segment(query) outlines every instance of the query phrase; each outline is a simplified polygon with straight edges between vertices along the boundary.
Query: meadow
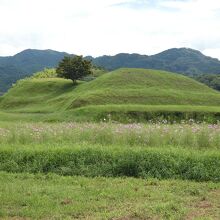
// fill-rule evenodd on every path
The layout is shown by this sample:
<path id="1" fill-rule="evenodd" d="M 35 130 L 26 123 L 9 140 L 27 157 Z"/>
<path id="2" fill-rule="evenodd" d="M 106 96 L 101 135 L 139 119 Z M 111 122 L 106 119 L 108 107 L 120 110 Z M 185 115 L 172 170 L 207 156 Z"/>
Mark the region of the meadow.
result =
<path id="1" fill-rule="evenodd" d="M 220 219 L 220 205 L 219 201 L 220 191 L 220 93 L 211 89 L 204 85 L 184 76 L 162 71 L 137 69 L 121 69 L 108 73 L 98 73 L 99 77 L 78 82 L 77 87 L 68 80 L 56 78 L 54 70 L 48 70 L 46 75 L 40 72 L 31 77 L 18 81 L 4 96 L 0 97 L 0 218 L 5 219 L 112 219 L 116 220 L 149 219 Z"/>
<path id="2" fill-rule="evenodd" d="M 60 123 L 0 122 L 0 219 L 112 219 L 116 220 L 127 219 L 220 219 L 219 205 L 220 185 L 220 155 L 219 151 L 220 129 L 220 124 L 196 123 L 192 120 L 170 125 L 167 121 L 152 123 L 142 123 L 124 124 L 113 122 L 89 123 L 66 122 Z"/>
<path id="3" fill-rule="evenodd" d="M 158 124 L 130 124 L 108 123 L 59 123 L 51 124 L 37 123 L 33 124 L 29 123 L 22 123 L 18 124 L 10 123 L 5 123 L 1 124 L 0 133 L 0 157 L 1 161 L 0 166 L 0 170 L 4 171 L 13 172 L 47 173 L 51 172 L 63 175 L 81 175 L 90 177 L 101 176 L 111 177 L 124 176 L 165 179 L 170 178 L 186 179 L 200 181 L 220 181 L 220 155 L 219 151 L 220 129 L 220 125 L 196 124 L 191 120 L 188 124 L 184 122 L 181 124 L 166 124 L 166 122 Z"/>
<path id="4" fill-rule="evenodd" d="M 219 219 L 220 216 L 219 209 L 220 184 L 208 182 L 198 183 L 189 181 L 175 180 L 142 179 L 132 178 L 111 178 L 95 177 L 95 178 L 63 176 L 52 174 L 45 175 L 39 174 L 11 174 L 4 172 L 0 172 L 0 194 L 1 198 L 0 203 L 0 219 L 78 219 L 99 220 L 104 219 L 125 220 L 138 219 L 142 220 L 151 219 L 170 219 L 175 220 L 188 219 Z"/>
<path id="5" fill-rule="evenodd" d="M 48 145 L 63 145 L 80 144 L 84 143 L 88 145 L 95 145 L 112 146 L 119 145 L 123 148 L 142 147 L 142 148 L 153 147 L 165 147 L 170 146 L 178 148 L 182 148 L 206 150 L 218 150 L 220 147 L 220 124 L 195 123 L 193 119 L 188 120 L 190 121 L 182 121 L 181 123 L 171 124 L 164 120 L 162 122 L 152 123 L 141 123 L 123 124 L 115 122 L 109 122 L 93 123 L 89 122 L 85 123 L 70 122 L 54 123 L 45 123 L 37 122 L 39 123 L 7 122 L 0 122 L 0 146 L 13 145 L 18 145 L 18 146 L 31 144 Z M 103 121 L 108 120 L 104 118 Z"/>

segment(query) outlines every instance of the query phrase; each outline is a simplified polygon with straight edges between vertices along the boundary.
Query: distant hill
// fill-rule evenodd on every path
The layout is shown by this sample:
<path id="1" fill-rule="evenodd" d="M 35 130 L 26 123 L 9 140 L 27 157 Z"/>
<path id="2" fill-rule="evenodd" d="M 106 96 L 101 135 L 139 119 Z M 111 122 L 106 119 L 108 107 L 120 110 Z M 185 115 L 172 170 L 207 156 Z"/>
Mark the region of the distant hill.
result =
<path id="1" fill-rule="evenodd" d="M 50 68 L 55 67 L 60 60 L 66 55 L 68 55 L 67 53 L 63 52 L 59 52 L 51 50 L 35 50 L 29 49 L 23 51 L 19 53 L 14 56 L 4 57 L 0 57 L 0 94 L 4 92 L 9 88 L 11 87 L 12 83 L 16 82 L 19 79 L 23 78 L 43 69 L 47 67 Z"/>
<path id="2" fill-rule="evenodd" d="M 169 71 L 188 75 L 192 75 L 206 73 L 220 74 L 220 61 L 217 59 L 209 57 L 204 55 L 199 51 L 187 48 L 173 48 L 158 54 L 150 56 L 145 55 L 133 54 L 126 54 L 122 53 L 114 56 L 104 56 L 93 59 L 93 62 L 97 65 L 105 67 L 107 69 L 112 70 L 123 67 L 136 68 L 156 69 Z"/>
<path id="3" fill-rule="evenodd" d="M 156 69 L 163 70 L 180 73 L 188 75 L 197 75 L 206 73 L 211 74 L 220 74 L 220 60 L 212 58 L 204 55 L 200 52 L 192 49 L 186 48 L 173 48 L 158 54 L 150 56 L 137 54 L 130 54 L 124 53 L 118 54 L 114 56 L 103 56 L 95 58 L 90 56 L 86 59 L 91 59 L 95 65 L 104 67 L 106 69 L 110 70 L 114 70 L 122 67 L 133 68 L 137 68 Z M 57 66 L 58 62 L 66 55 L 71 55 L 64 52 L 60 52 L 51 50 L 35 50 L 29 49 L 19 53 L 14 56 L 6 57 L 0 57 L 0 94 L 4 92 L 11 87 L 12 83 L 16 82 L 17 80 L 48 67 L 48 68 Z"/>

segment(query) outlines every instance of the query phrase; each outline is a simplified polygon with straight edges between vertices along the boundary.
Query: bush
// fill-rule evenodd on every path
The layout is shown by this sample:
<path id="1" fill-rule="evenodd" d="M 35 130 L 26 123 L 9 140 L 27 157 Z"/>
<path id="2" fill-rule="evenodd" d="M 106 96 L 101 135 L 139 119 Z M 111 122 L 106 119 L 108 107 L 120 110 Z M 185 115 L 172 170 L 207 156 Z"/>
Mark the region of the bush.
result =
<path id="1" fill-rule="evenodd" d="M 49 173 L 51 172 L 63 175 L 79 175 L 91 177 L 100 176 L 114 177 L 119 176 L 129 176 L 145 178 L 157 178 L 161 179 L 174 178 L 202 181 L 220 181 L 220 154 L 216 152 L 214 153 L 199 153 L 195 151 L 185 151 L 177 149 L 173 150 L 154 149 L 136 150 L 119 150 L 97 148 L 71 149 L 64 149 L 42 150 L 0 150 L 0 170 L 11 172 Z"/>
<path id="2" fill-rule="evenodd" d="M 42 71 L 37 72 L 30 78 L 56 78 L 57 76 L 56 70 L 54 69 L 48 69 L 46 68 Z"/>

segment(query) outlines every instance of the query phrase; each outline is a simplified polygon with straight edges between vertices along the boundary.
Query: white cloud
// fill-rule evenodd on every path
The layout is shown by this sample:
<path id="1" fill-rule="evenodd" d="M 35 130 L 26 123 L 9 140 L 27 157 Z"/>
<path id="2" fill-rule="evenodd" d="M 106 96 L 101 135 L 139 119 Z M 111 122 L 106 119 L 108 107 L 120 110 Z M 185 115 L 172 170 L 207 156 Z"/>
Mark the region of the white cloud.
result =
<path id="1" fill-rule="evenodd" d="M 122 52 L 131 52 L 146 54 L 153 54 L 172 47 L 190 47 L 203 51 L 208 55 L 214 56 L 220 58 L 220 15 L 219 17 L 220 4 L 219 0 L 150 0 L 89 0 L 0 0 L 0 18 L 1 22 L 0 37 L 0 55 L 10 55 L 18 52 L 23 49 L 30 48 L 47 49 L 47 48 L 79 54 L 96 56 L 106 54 L 114 54 Z"/>

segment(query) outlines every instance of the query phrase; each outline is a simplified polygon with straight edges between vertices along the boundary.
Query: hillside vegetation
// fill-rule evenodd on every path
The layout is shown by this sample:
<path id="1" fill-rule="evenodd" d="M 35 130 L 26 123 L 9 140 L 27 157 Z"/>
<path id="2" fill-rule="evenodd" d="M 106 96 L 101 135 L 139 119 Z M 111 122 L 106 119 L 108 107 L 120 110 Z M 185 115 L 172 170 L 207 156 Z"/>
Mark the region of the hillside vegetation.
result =
<path id="1" fill-rule="evenodd" d="M 220 74 L 220 60 L 216 59 L 206 56 L 199 51 L 188 48 L 172 48 L 151 56 L 136 54 L 131 54 L 121 53 L 114 56 L 103 56 L 93 59 L 94 64 L 105 67 L 106 69 L 113 70 L 123 67 L 136 68 L 159 69 L 174 72 L 181 73 L 187 75 L 195 75 L 203 73 L 211 73 Z"/>
<path id="2" fill-rule="evenodd" d="M 72 81 L 58 78 L 44 78 L 32 77 L 20 81 L 1 98 L 0 103 L 0 108 L 4 111 L 8 112 L 27 113 L 52 113 L 72 111 L 72 115 L 86 114 L 93 118 L 93 113 L 99 115 L 103 112 L 116 112 L 118 113 L 127 111 L 134 112 L 174 111 L 181 112 L 186 111 L 207 112 L 219 112 L 220 100 L 220 93 L 211 89 L 206 86 L 187 77 L 173 73 L 155 70 L 133 69 L 124 68 L 104 74 L 94 80 L 88 82 L 80 81 L 77 86 L 73 86 Z"/>
<path id="3" fill-rule="evenodd" d="M 220 91 L 220 74 L 203 74 L 201 75 L 195 76 L 194 79 L 200 82 L 205 84 L 210 87 L 219 91 Z"/>

